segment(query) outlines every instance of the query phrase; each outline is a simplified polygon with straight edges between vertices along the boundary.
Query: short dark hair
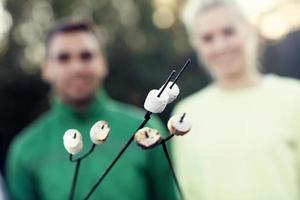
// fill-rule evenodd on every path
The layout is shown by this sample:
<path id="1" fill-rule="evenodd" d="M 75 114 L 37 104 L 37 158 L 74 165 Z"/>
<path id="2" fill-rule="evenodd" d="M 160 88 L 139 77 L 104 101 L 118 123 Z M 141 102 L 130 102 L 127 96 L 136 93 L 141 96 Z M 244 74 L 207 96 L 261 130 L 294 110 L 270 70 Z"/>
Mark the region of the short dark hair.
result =
<path id="1" fill-rule="evenodd" d="M 68 21 L 61 22 L 56 25 L 50 29 L 46 35 L 45 45 L 46 47 L 46 51 L 48 52 L 49 45 L 53 39 L 56 35 L 64 33 L 81 32 L 85 32 L 90 33 L 94 35 L 100 44 L 100 40 L 97 33 L 96 32 L 94 26 L 92 22 L 83 20 L 79 21 L 66 20 Z"/>

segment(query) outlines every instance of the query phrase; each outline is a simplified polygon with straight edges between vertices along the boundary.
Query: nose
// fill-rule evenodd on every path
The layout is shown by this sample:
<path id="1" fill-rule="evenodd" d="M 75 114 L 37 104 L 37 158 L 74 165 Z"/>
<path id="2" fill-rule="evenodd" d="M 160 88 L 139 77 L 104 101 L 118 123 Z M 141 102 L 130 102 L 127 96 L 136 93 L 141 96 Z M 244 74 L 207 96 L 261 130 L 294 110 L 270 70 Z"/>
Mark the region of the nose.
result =
<path id="1" fill-rule="evenodd" d="M 71 63 L 71 67 L 73 72 L 76 73 L 78 73 L 83 72 L 86 67 L 85 68 L 84 63 L 77 59 L 73 59 Z"/>
<path id="2" fill-rule="evenodd" d="M 224 53 L 226 51 L 227 47 L 227 43 L 225 38 L 221 36 L 219 36 L 215 38 L 214 43 L 214 48 L 216 52 L 217 53 Z"/>

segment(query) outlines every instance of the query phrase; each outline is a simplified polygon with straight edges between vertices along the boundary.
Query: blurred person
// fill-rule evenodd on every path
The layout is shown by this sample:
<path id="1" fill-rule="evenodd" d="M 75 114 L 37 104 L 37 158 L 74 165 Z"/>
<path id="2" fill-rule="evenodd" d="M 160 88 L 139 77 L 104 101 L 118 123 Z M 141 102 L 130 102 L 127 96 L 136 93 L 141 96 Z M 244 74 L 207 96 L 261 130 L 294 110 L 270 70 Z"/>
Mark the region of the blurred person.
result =
<path id="1" fill-rule="evenodd" d="M 99 120 L 107 120 L 111 128 L 110 136 L 105 143 L 96 147 L 94 152 L 82 162 L 78 177 L 78 181 L 75 194 L 75 199 L 83 199 L 97 181 L 100 176 L 143 120 L 144 113 L 134 107 L 111 100 L 103 88 L 103 81 L 107 74 L 108 70 L 101 42 L 91 24 L 83 21 L 74 22 L 70 21 L 56 26 L 49 32 L 46 41 L 46 47 L 47 55 L 41 69 L 43 79 L 49 83 L 53 89 L 54 97 L 51 110 L 17 136 L 10 148 L 6 170 L 9 190 L 13 199 L 27 200 L 42 199 L 67 199 L 71 189 L 72 180 L 76 164 L 69 161 L 69 156 L 63 145 L 63 135 L 66 130 L 72 128 L 78 129 L 82 134 L 84 146 L 82 152 L 87 152 L 92 144 L 89 135 L 89 131 L 93 124 Z M 174 194 L 171 174 L 168 171 L 167 162 L 162 160 L 163 154 L 160 149 L 145 151 L 133 144 L 119 161 L 90 199 L 128 200 L 155 199 L 174 199 Z M 163 132 L 164 130 L 160 122 L 154 118 L 149 125 Z"/>
<path id="2" fill-rule="evenodd" d="M 205 65 L 213 80 L 211 84 L 180 102 L 176 107 L 174 113 L 186 112 L 193 124 L 192 131 L 186 136 L 174 141 L 173 145 L 175 164 L 181 186 L 186 199 L 195 200 L 300 200 L 300 194 L 300 145 L 300 82 L 290 78 L 283 78 L 276 75 L 264 75 L 260 73 L 256 50 L 257 40 L 254 29 L 246 20 L 242 13 L 235 4 L 229 1 L 189 1 L 183 13 L 183 19 L 189 35 L 191 43 L 199 58 Z"/>

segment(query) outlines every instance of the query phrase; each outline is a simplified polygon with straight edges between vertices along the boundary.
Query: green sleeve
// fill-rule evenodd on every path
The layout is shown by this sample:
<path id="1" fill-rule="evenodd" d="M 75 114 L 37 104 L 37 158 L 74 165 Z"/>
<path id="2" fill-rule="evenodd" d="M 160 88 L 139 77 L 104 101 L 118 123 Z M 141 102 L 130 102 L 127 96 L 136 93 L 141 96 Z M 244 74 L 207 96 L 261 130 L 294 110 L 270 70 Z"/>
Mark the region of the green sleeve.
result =
<path id="1" fill-rule="evenodd" d="M 176 191 L 174 185 L 174 181 L 167 161 L 164 154 L 161 144 L 153 149 L 148 149 L 148 161 L 147 170 L 149 190 L 148 195 L 149 199 L 164 200 L 176 200 Z M 166 130 L 158 119 L 154 117 L 149 125 L 149 126 L 159 130 L 163 138 L 167 137 Z M 170 153 L 170 148 L 169 151 Z"/>
<path id="2" fill-rule="evenodd" d="M 10 148 L 6 164 L 6 176 L 8 183 L 8 189 L 12 200 L 32 200 L 36 199 L 35 197 L 35 193 L 33 187 L 33 177 L 31 176 L 30 169 L 26 163 L 28 159 L 27 156 L 29 149 L 25 149 L 20 140 L 15 140 L 10 147 Z M 22 138 L 18 138 L 16 139 L 20 139 Z"/>

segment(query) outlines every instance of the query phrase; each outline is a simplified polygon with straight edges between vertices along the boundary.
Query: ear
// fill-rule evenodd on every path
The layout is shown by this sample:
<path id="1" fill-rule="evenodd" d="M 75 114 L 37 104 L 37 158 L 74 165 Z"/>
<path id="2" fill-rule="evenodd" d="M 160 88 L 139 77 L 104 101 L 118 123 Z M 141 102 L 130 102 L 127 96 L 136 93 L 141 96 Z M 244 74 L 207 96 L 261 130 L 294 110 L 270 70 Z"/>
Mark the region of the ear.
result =
<path id="1" fill-rule="evenodd" d="M 99 68 L 99 74 L 102 79 L 103 79 L 108 75 L 109 71 L 107 63 L 107 61 L 104 55 L 101 54 L 98 58 L 98 63 L 100 67 Z"/>
<path id="2" fill-rule="evenodd" d="M 44 81 L 50 83 L 52 82 L 52 78 L 53 78 L 51 67 L 50 68 L 49 64 L 47 60 L 43 62 L 41 66 L 41 76 Z"/>

